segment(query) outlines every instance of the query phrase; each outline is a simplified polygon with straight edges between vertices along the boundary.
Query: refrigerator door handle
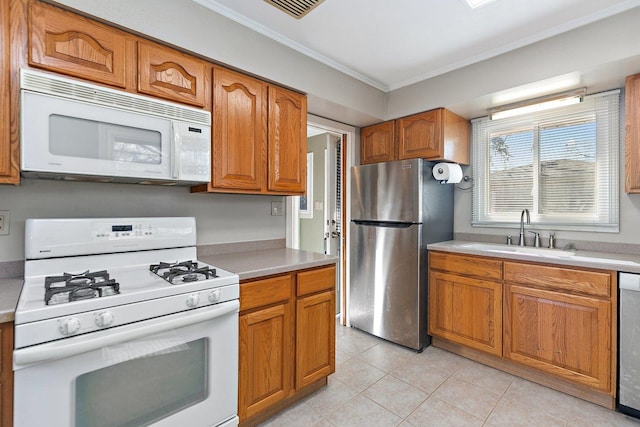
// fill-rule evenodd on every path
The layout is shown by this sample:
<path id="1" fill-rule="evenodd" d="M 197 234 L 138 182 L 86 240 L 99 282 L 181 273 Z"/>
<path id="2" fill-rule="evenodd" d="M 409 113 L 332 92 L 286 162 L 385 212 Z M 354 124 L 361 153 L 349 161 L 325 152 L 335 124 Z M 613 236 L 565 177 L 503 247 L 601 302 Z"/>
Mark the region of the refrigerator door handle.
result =
<path id="1" fill-rule="evenodd" d="M 377 227 L 396 228 L 408 228 L 419 223 L 411 222 L 386 222 L 366 220 L 352 220 L 353 223 L 357 225 Z"/>

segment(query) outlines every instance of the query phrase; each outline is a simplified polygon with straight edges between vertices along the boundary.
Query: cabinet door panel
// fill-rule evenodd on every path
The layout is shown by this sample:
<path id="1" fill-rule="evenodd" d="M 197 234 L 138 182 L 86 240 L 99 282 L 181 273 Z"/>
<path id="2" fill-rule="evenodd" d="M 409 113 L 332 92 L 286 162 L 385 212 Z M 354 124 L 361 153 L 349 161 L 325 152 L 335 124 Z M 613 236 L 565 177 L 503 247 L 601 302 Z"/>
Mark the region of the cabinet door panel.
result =
<path id="1" fill-rule="evenodd" d="M 29 64 L 38 67 L 90 80 L 123 88 L 126 86 L 126 34 L 114 29 L 55 7 L 32 2 L 29 6 Z"/>
<path id="2" fill-rule="evenodd" d="M 640 193 L 640 74 L 626 77 L 625 94 L 625 193 Z"/>
<path id="3" fill-rule="evenodd" d="M 296 342 L 296 389 L 301 388 L 329 375 L 335 371 L 335 292 L 331 291 L 302 298 L 297 301 L 296 321 L 297 325 Z"/>
<path id="4" fill-rule="evenodd" d="M 442 128 L 441 124 L 442 118 L 442 110 L 433 110 L 427 112 L 403 118 L 396 120 L 397 130 L 398 160 L 414 158 L 441 158 L 443 154 Z"/>
<path id="5" fill-rule="evenodd" d="M 213 79 L 214 83 L 212 183 L 214 187 L 245 190 L 261 191 L 266 188 L 266 173 L 265 169 L 267 144 L 267 118 L 266 114 L 267 90 L 266 85 L 262 82 L 244 75 L 220 68 L 214 68 Z"/>
<path id="6" fill-rule="evenodd" d="M 366 127 L 361 129 L 361 164 L 366 164 L 391 161 L 395 160 L 395 126 L 394 121 L 388 121 L 382 123 Z"/>
<path id="7" fill-rule="evenodd" d="M 505 340 L 504 355 L 508 358 L 570 380 L 606 391 L 610 390 L 611 356 L 611 302 L 604 300 L 512 285 L 506 285 L 505 290 Z"/>
<path id="8" fill-rule="evenodd" d="M 430 272 L 429 277 L 429 334 L 472 347 L 496 355 L 502 355 L 502 283 L 481 280 L 437 272 Z"/>
<path id="9" fill-rule="evenodd" d="M 2 0 L 0 3 L 0 182 L 18 183 L 19 179 L 18 156 L 18 151 L 17 144 L 11 145 L 11 135 L 10 124 L 11 120 L 10 107 L 10 51 L 11 47 L 10 42 L 10 1 Z"/>
<path id="10" fill-rule="evenodd" d="M 268 190 L 280 193 L 304 193 L 306 189 L 306 159 L 307 141 L 306 134 L 307 112 L 307 103 L 306 96 L 275 86 L 269 86 L 269 126 L 268 149 Z"/>
<path id="11" fill-rule="evenodd" d="M 289 395 L 292 388 L 292 322 L 289 304 L 283 304 L 240 316 L 239 379 L 239 418 L 243 420 L 266 409 Z"/>
<path id="12" fill-rule="evenodd" d="M 201 107 L 205 106 L 205 82 L 207 70 L 207 66 L 204 61 L 181 53 L 169 48 L 141 40 L 138 44 L 138 88 L 139 92 Z"/>

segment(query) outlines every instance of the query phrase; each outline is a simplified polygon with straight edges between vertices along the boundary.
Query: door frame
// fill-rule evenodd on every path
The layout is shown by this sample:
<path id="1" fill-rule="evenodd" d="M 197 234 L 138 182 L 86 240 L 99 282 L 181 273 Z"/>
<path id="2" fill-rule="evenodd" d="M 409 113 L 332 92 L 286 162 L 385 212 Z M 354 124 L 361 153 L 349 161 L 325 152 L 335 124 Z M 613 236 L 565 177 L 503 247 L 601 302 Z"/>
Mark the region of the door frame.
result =
<path id="1" fill-rule="evenodd" d="M 355 165 L 355 160 L 359 154 L 358 139 L 358 128 L 308 113 L 307 120 L 308 125 L 322 129 L 342 136 L 342 157 L 341 180 L 343 189 L 342 196 L 342 248 L 340 256 L 340 304 L 341 308 L 340 321 L 342 325 L 347 325 L 347 316 L 346 309 L 348 296 L 349 260 L 347 254 L 349 253 L 350 237 L 348 233 L 348 222 L 351 217 L 351 207 L 349 202 L 351 191 L 351 183 L 349 178 L 351 167 Z M 298 211 L 298 206 L 292 202 L 293 197 L 285 197 L 286 207 L 286 248 L 299 248 L 299 240 L 294 240 L 299 236 Z"/>

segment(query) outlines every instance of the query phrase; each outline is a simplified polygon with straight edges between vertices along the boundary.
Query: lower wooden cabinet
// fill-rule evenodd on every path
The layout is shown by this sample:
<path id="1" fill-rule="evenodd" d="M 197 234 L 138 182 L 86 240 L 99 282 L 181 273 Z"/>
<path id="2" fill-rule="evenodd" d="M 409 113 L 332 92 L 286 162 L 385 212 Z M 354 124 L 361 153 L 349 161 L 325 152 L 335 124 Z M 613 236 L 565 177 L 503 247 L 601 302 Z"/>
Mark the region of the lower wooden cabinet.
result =
<path id="1" fill-rule="evenodd" d="M 437 253 L 430 253 L 428 330 L 430 335 L 439 337 L 496 355 L 502 355 L 502 302 L 501 261 L 471 256 Z"/>
<path id="2" fill-rule="evenodd" d="M 335 265 L 243 282 L 240 286 L 239 347 L 239 380 L 238 413 L 241 425 L 255 425 L 305 395 L 306 391 L 319 384 L 335 371 Z"/>
<path id="3" fill-rule="evenodd" d="M 292 350 L 291 333 L 292 319 L 289 301 L 270 307 L 240 316 L 239 332 L 240 336 L 240 351 L 239 386 L 242 391 L 239 395 L 239 418 L 244 419 L 254 415 L 289 396 L 292 386 L 291 382 Z"/>
<path id="4" fill-rule="evenodd" d="M 495 282 L 436 272 L 432 272 L 429 276 L 429 335 L 434 335 L 496 355 L 502 355 L 502 284 Z"/>
<path id="5" fill-rule="evenodd" d="M 435 344 L 492 366 L 610 408 L 615 405 L 616 381 L 616 359 L 617 273 L 613 271 L 505 260 L 495 258 L 431 251 L 429 255 L 429 333 L 434 336 Z"/>
<path id="6" fill-rule="evenodd" d="M 612 377 L 615 361 L 615 331 L 613 319 L 615 312 L 613 304 L 616 280 L 614 272 L 599 271 L 549 266 L 537 266 L 523 263 L 505 262 L 504 335 L 504 357 L 565 379 L 607 392 L 614 392 L 615 381 Z"/>
<path id="7" fill-rule="evenodd" d="M 13 342 L 13 334 L 14 322 L 0 323 L 0 427 L 11 427 L 13 424 L 13 377 L 12 364 Z"/>

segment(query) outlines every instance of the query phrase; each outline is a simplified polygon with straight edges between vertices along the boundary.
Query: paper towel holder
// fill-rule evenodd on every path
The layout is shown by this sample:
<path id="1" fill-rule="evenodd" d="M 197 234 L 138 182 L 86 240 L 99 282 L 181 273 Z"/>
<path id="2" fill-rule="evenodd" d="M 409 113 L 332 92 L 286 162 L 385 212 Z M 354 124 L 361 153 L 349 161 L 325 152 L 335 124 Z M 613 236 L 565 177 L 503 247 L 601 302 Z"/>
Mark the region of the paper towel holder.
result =
<path id="1" fill-rule="evenodd" d="M 455 184 L 461 181 L 466 181 L 463 173 L 458 163 L 441 162 L 434 165 L 432 172 L 434 178 L 442 184 L 446 184 L 451 183 Z M 450 175 L 452 172 L 453 168 L 453 173 L 454 177 Z"/>

